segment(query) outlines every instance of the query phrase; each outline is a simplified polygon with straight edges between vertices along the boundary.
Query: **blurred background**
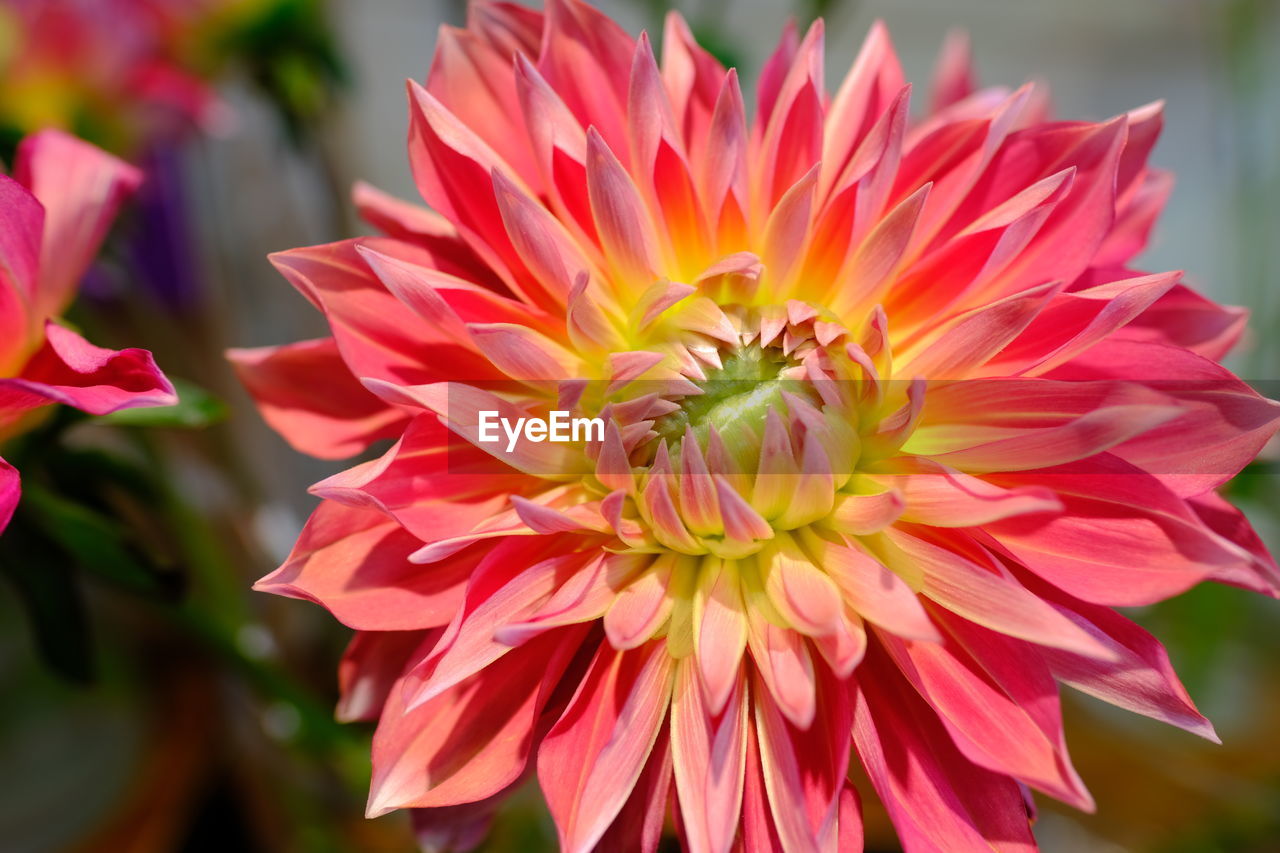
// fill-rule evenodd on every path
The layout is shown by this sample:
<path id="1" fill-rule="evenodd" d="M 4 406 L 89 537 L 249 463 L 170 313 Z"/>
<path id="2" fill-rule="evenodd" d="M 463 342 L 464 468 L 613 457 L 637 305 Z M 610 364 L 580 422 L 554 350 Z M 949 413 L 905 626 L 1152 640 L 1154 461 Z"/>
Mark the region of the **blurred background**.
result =
<path id="1" fill-rule="evenodd" d="M 61 415 L 5 457 L 23 454 L 24 514 L 0 543 L 0 845 L 13 853 L 56 851 L 409 851 L 417 849 L 403 815 L 364 821 L 369 728 L 334 723 L 335 667 L 348 633 L 318 607 L 252 593 L 248 586 L 284 558 L 313 503 L 305 488 L 350 463 L 322 463 L 297 455 L 263 425 L 221 358 L 223 348 L 281 343 L 323 335 L 323 321 L 266 263 L 267 252 L 361 234 L 346 195 L 356 178 L 412 200 L 403 79 L 424 77 L 439 24 L 464 21 L 463 0 L 0 0 L 0 151 L 7 162 L 17 139 L 38 126 L 60 124 L 144 167 L 149 178 L 81 293 L 73 318 L 100 345 L 148 347 L 169 375 L 184 382 L 178 410 L 89 421 Z M 1177 187 L 1142 267 L 1179 270 L 1211 297 L 1253 309 L 1252 334 L 1233 358 L 1238 373 L 1261 383 L 1280 379 L 1280 3 L 1273 0 L 690 0 L 597 0 L 629 29 L 660 33 L 662 14 L 673 5 L 687 15 L 701 40 L 752 80 L 787 18 L 827 17 L 828 76 L 842 76 L 873 19 L 886 19 L 910 78 L 923 85 L 944 35 L 956 26 L 970 32 L 982 83 L 1017 84 L 1032 77 L 1050 82 L 1059 115 L 1099 120 L 1158 99 L 1168 101 L 1166 129 L 1153 161 L 1177 175 Z M 1188 687 L 1225 742 L 1222 746 L 1068 695 L 1068 733 L 1077 767 L 1100 803 L 1096 815 L 1079 815 L 1042 800 L 1037 833 L 1046 852 L 1275 853 L 1280 841 L 1280 608 L 1239 590 L 1208 586 L 1133 615 L 1164 639 Z M 1280 479 L 1273 453 L 1238 477 L 1230 489 L 1273 547 L 1280 547 Z M 506 810 L 485 850 L 554 850 L 554 833 L 534 791 L 525 791 Z M 891 829 L 868 797 L 868 850 L 895 851 Z M 144 86 L 117 73 L 140 56 L 164 71 Z"/>

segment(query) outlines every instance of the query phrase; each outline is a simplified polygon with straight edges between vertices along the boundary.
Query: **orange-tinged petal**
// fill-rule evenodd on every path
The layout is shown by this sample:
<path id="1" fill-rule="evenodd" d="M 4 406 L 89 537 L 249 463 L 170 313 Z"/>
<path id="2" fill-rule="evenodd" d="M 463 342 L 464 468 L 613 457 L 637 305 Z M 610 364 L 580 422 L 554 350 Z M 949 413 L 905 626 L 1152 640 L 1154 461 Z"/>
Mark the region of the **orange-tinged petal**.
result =
<path id="1" fill-rule="evenodd" d="M 737 682 L 748 636 L 747 618 L 736 569 L 732 562 L 711 558 L 703 562 L 694 601 L 694 641 L 697 663 L 706 697 L 707 708 L 712 715 L 720 715 Z"/>
<path id="2" fill-rule="evenodd" d="M 706 705 L 697 669 L 689 660 L 679 664 L 672 698 L 671 731 L 676 788 L 680 799 L 686 841 L 691 853 L 727 853 L 733 844 L 738 825 L 745 776 L 747 721 L 750 706 L 744 677 L 736 671 L 720 712 Z"/>
<path id="3" fill-rule="evenodd" d="M 673 683 L 673 666 L 661 643 L 622 652 L 604 643 L 573 700 L 548 734 L 538 753 L 539 779 L 559 832 L 562 848 L 569 853 L 588 853 L 603 835 L 639 779 L 666 715 Z"/>

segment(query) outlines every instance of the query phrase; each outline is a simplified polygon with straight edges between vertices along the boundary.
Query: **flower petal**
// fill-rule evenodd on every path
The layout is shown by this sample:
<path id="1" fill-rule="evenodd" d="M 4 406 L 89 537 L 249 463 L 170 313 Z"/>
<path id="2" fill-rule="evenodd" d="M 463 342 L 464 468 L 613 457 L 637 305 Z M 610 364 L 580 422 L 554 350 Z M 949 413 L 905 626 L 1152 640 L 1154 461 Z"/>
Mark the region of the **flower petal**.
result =
<path id="1" fill-rule="evenodd" d="M 1015 780 L 980 767 L 965 759 L 927 705 L 896 673 L 882 651 L 875 649 L 860 671 L 854 694 L 853 741 L 859 758 L 890 817 L 906 853 L 930 853 L 943 850 L 953 853 L 1033 853 L 1037 850 L 1021 791 Z"/>
<path id="2" fill-rule="evenodd" d="M 38 290 L 32 308 L 39 318 L 60 315 L 71 301 L 80 281 L 98 250 L 121 204 L 140 184 L 143 175 L 137 169 L 87 143 L 59 130 L 49 129 L 29 136 L 20 143 L 15 159 L 14 177 L 38 199 L 45 210 Z"/>
<path id="3" fill-rule="evenodd" d="M 993 558 L 970 544 L 965 555 L 943 545 L 927 541 L 898 528 L 892 528 L 884 534 L 923 570 L 924 578 L 923 596 L 958 615 L 998 632 L 1043 645 L 1109 660 L 1114 655 L 1105 645 L 1071 621 L 1064 618 L 1010 575 L 1000 572 Z M 961 545 L 960 541 L 948 541 L 949 546 Z"/>
<path id="4" fill-rule="evenodd" d="M 541 637 L 423 704 L 405 707 L 411 687 L 403 681 L 389 698 L 373 740 L 373 772 L 367 815 L 374 818 L 397 808 L 450 806 L 478 801 L 499 792 L 521 775 L 536 744 L 538 719 L 580 644 L 586 629 L 573 626 Z"/>
<path id="5" fill-rule="evenodd" d="M 150 352 L 138 349 L 112 350 L 96 347 L 68 328 L 49 320 L 45 327 L 45 344 L 27 363 L 18 379 L 0 379 L 0 409 L 6 416 L 51 403 L 63 403 L 97 416 L 127 408 L 174 405 L 179 401 L 172 385 L 156 366 Z"/>
<path id="6" fill-rule="evenodd" d="M 566 853 L 586 853 L 592 849 L 616 817 L 639 780 L 666 716 L 672 688 L 672 663 L 661 641 L 638 649 L 619 652 L 607 643 L 602 646 L 569 706 L 544 740 L 538 755 L 538 776 Z"/>
<path id="7" fill-rule="evenodd" d="M 343 459 L 363 451 L 374 441 L 399 435 L 407 422 L 407 417 L 372 394 L 353 376 L 343 360 L 332 337 L 281 346 L 228 350 L 226 354 L 240 380 L 254 398 L 264 419 L 298 451 L 324 459 Z M 316 376 L 327 377 L 323 385 L 310 381 Z"/>
<path id="8" fill-rule="evenodd" d="M 425 568 L 409 563 L 409 557 L 422 543 L 382 513 L 346 507 L 326 500 L 313 512 L 285 564 L 253 585 L 256 590 L 313 601 L 327 608 L 341 623 L 363 631 L 403 631 L 446 625 L 462 602 L 466 584 L 481 554 L 468 555 Z"/>
<path id="9" fill-rule="evenodd" d="M 722 714 L 705 705 L 703 688 L 697 667 L 686 659 L 678 666 L 671 708 L 671 733 L 676 787 L 680 799 L 685 841 L 691 853 L 728 853 L 734 841 L 742 803 L 746 754 L 747 720 L 749 709 L 745 681 L 736 670 Z"/>

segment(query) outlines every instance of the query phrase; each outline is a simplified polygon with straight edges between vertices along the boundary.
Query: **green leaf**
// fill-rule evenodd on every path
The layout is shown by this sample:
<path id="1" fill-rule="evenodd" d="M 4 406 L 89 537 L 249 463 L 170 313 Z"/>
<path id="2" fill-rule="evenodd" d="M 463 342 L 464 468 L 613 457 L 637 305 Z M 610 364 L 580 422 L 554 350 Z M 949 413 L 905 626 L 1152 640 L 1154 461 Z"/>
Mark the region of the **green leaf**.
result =
<path id="1" fill-rule="evenodd" d="M 180 400 L 176 405 L 163 407 L 126 409 L 96 418 L 97 422 L 115 425 L 141 427 L 198 429 L 207 427 L 224 419 L 227 414 L 227 406 L 211 393 L 185 380 L 174 379 L 173 383 Z"/>
<path id="2" fill-rule="evenodd" d="M 8 577 L 13 584 L 29 621 L 36 649 L 48 667 L 64 679 L 82 685 L 92 683 L 95 672 L 86 609 L 72 569 L 65 557 L 50 543 L 41 537 L 29 535 L 21 524 L 15 523 L 8 528 L 0 539 L 0 573 Z"/>
<path id="3" fill-rule="evenodd" d="M 22 502 L 23 520 L 46 537 L 85 570 L 128 590 L 148 596 L 171 598 L 179 591 L 173 581 L 178 577 L 158 572 L 149 567 L 144 558 L 128 546 L 125 532 L 108 519 L 84 507 L 60 497 L 38 485 L 24 484 Z"/>

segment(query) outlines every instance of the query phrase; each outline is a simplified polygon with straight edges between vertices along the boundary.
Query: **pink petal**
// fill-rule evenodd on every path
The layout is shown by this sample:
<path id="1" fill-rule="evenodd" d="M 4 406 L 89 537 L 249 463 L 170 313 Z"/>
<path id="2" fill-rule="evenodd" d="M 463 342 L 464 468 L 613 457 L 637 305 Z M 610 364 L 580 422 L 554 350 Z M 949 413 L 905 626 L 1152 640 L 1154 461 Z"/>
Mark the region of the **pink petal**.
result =
<path id="1" fill-rule="evenodd" d="M 772 816 L 761 764 L 758 732 L 753 713 L 748 719 L 746 770 L 744 784 L 741 831 L 744 851 L 776 851 L 784 849 Z"/>
<path id="2" fill-rule="evenodd" d="M 748 602 L 748 616 L 749 624 L 748 645 L 757 673 L 769 696 L 784 716 L 799 728 L 806 729 L 813 724 L 816 712 L 815 666 L 802 636 L 794 631 L 775 626 L 759 612 L 759 607 Z"/>
<path id="3" fill-rule="evenodd" d="M 498 640 L 497 633 L 502 626 L 532 616 L 568 578 L 580 571 L 592 555 L 581 552 L 546 556 L 555 546 L 544 537 L 530 545 L 519 539 L 508 539 L 489 549 L 471 571 L 461 606 L 457 607 L 444 635 L 431 654 L 406 674 L 404 689 L 405 705 L 412 710 L 447 692 L 509 654 L 514 647 Z M 585 626 L 574 625 L 560 631 L 577 631 Z"/>
<path id="4" fill-rule="evenodd" d="M 901 637 L 929 641 L 941 638 L 915 593 L 901 577 L 858 548 L 854 547 L 830 546 L 822 551 L 822 561 L 840 588 L 850 606 L 865 619 Z"/>
<path id="5" fill-rule="evenodd" d="M 638 781 L 619 813 L 596 846 L 597 851 L 617 851 L 621 853 L 657 853 L 663 834 L 668 802 L 672 797 L 673 764 L 671 738 L 665 733 L 660 733 Z"/>
<path id="6" fill-rule="evenodd" d="M 530 415 L 507 400 L 483 389 L 460 383 L 445 382 L 405 387 L 370 379 L 365 382 L 366 387 L 383 398 L 398 405 L 417 408 L 438 415 L 452 432 L 481 451 L 517 470 L 537 476 L 569 477 L 584 472 L 585 460 L 572 453 L 569 445 L 549 442 L 534 442 L 525 438 L 523 431 L 511 450 L 507 450 L 508 442 L 498 429 L 499 441 L 480 441 L 480 412 L 497 412 L 497 417 L 513 424 Z"/>
<path id="7" fill-rule="evenodd" d="M 755 157 L 762 171 L 753 179 L 757 191 L 764 193 L 753 203 L 759 211 L 766 211 L 775 207 L 785 192 L 813 170 L 815 181 L 822 156 L 825 93 L 823 81 L 824 23 L 819 18 L 810 28 L 780 83 L 775 102 L 768 111 L 762 108 L 757 124 L 758 146 Z"/>
<path id="8" fill-rule="evenodd" d="M 405 670 L 411 663 L 426 655 L 439 638 L 441 629 L 426 631 L 358 631 L 348 645 L 338 666 L 338 679 L 340 696 L 335 715 L 341 722 L 376 721 L 381 714 L 388 697 Z"/>
<path id="9" fill-rule="evenodd" d="M 536 180 L 538 175 L 526 135 L 513 131 L 513 119 L 520 109 L 512 73 L 512 52 L 495 45 L 479 33 L 447 26 L 440 28 L 431 68 L 426 81 L 426 89 L 481 138 L 526 181 Z"/>
<path id="10" fill-rule="evenodd" d="M 854 695 L 854 748 L 890 817 L 906 853 L 992 853 L 1035 853 L 1036 849 L 1020 787 L 1014 780 L 972 764 L 959 752 L 928 706 L 904 683 L 882 651 L 876 650 L 860 671 Z"/>
<path id="11" fill-rule="evenodd" d="M 506 57 L 518 52 L 533 56 L 537 56 L 541 43 L 546 19 L 540 11 L 510 2 L 498 2 L 486 1 L 469 4 L 467 12 L 467 28 L 481 35 Z"/>
<path id="12" fill-rule="evenodd" d="M 467 245 L 499 274 L 508 287 L 531 304 L 552 307 L 519 257 L 507 234 L 492 186 L 492 175 L 495 170 L 503 172 L 527 193 L 532 192 L 515 179 L 517 172 L 481 138 L 429 92 L 413 81 L 409 81 L 410 119 L 410 162 L 416 184 L 425 201 L 455 224 Z"/>
<path id="13" fill-rule="evenodd" d="M 1071 167 L 1077 170 L 1070 191 L 1044 221 L 1044 226 L 990 286 L 1007 295 L 1047 281 L 1072 281 L 1086 270 L 1114 221 L 1116 172 L 1127 134 L 1127 120 L 1123 117 L 1095 125 L 1047 125 L 1016 134 L 1000 151 L 987 174 L 991 192 L 998 193 L 1026 178 L 1038 179 Z M 991 198 L 980 183 L 967 203 L 974 206 Z"/>
<path id="14" fill-rule="evenodd" d="M 561 847 L 568 853 L 590 852 L 622 808 L 640 778 L 666 716 L 672 688 L 671 660 L 662 641 L 622 653 L 604 643 L 565 712 L 548 734 L 538 753 L 538 776 L 560 836 Z"/>
<path id="15" fill-rule="evenodd" d="M 920 460 L 920 470 L 911 474 L 875 476 L 875 480 L 900 493 L 904 504 L 900 517 L 905 521 L 915 522 L 935 527 L 964 527 L 981 525 L 1018 515 L 1060 512 L 1063 506 L 1051 490 L 1035 486 L 1027 486 L 1015 489 L 1004 489 L 981 479 L 942 465 L 935 466 L 926 460 Z"/>
<path id="16" fill-rule="evenodd" d="M 579 243 L 550 211 L 496 168 L 493 173 L 493 187 L 506 232 L 518 254 L 553 303 L 564 305 L 578 276 L 593 269 L 593 264 L 583 254 Z"/>
<path id="17" fill-rule="evenodd" d="M 1054 649 L 1041 649 L 1042 656 L 1062 683 L 1116 706 L 1181 728 L 1217 743 L 1218 739 L 1211 723 L 1201 715 L 1174 671 L 1164 647 L 1150 634 L 1110 608 L 1092 605 L 1071 597 L 1040 581 L 1029 580 L 1037 594 L 1050 601 L 1057 610 L 1089 632 L 1113 651 L 1115 662 L 1106 662 Z"/>
<path id="18" fill-rule="evenodd" d="M 931 111 L 935 113 L 969 97 L 975 89 L 970 40 L 963 30 L 953 30 L 947 34 L 935 68 L 932 88 Z"/>
<path id="19" fill-rule="evenodd" d="M 499 792 L 522 774 L 535 745 L 536 723 L 581 642 L 585 629 L 567 628 L 536 640 L 424 704 L 407 708 L 408 684 L 404 681 L 390 696 L 373 741 L 373 773 L 367 815 L 374 818 L 397 808 L 449 806 L 474 802 Z"/>
<path id="20" fill-rule="evenodd" d="M 903 512 L 905 505 L 901 493 L 892 489 L 871 494 L 843 494 L 837 497 L 836 502 L 830 517 L 830 522 L 833 527 L 843 533 L 860 536 L 878 532 L 896 520 Z"/>
<path id="21" fill-rule="evenodd" d="M 860 850 L 864 848 L 864 835 L 861 800 L 856 788 L 846 780 L 840 799 L 838 815 L 838 827 L 836 835 L 837 850 Z"/>
<path id="22" fill-rule="evenodd" d="M 787 186 L 770 213 L 765 225 L 761 259 L 774 278 L 775 285 L 782 292 L 787 292 L 792 281 L 791 274 L 795 272 L 801 260 L 811 228 L 815 195 L 817 191 L 818 171 L 816 167 L 800 175 L 794 183 Z"/>
<path id="23" fill-rule="evenodd" d="M 699 192 L 704 206 L 720 222 L 723 235 L 726 212 L 733 207 L 739 210 L 746 204 L 747 188 L 747 159 L 748 135 L 744 101 L 736 70 L 730 70 L 725 76 L 717 96 L 705 145 L 700 149 L 696 147 L 692 150 L 697 171 Z"/>
<path id="24" fill-rule="evenodd" d="M 925 185 L 898 204 L 879 222 L 843 263 L 833 281 L 834 287 L 829 290 L 830 309 L 834 312 L 845 312 L 855 306 L 878 301 L 878 294 L 895 281 L 902 262 L 914 238 L 917 225 L 931 191 L 931 185 Z"/>
<path id="25" fill-rule="evenodd" d="M 1158 343 L 1110 340 L 1082 355 L 1052 374 L 1071 381 L 1144 381 L 1179 409 L 1181 416 L 1136 435 L 1113 450 L 1114 454 L 1159 477 L 1182 496 L 1198 495 L 1219 486 L 1251 462 L 1280 427 L 1280 403 L 1263 398 L 1225 368 L 1201 356 L 1178 347 Z"/>
<path id="26" fill-rule="evenodd" d="M 485 371 L 486 361 L 456 345 L 441 327 L 431 325 L 414 312 L 404 310 L 404 305 L 371 270 L 359 251 L 363 246 L 412 253 L 411 246 L 387 240 L 349 240 L 331 244 L 297 249 L 271 255 L 271 261 L 290 283 L 325 313 L 339 351 L 350 372 L 358 378 L 372 377 L 403 384 L 429 382 L 441 375 L 444 357 L 465 369 L 468 374 L 491 377 L 496 374 Z"/>
<path id="27" fill-rule="evenodd" d="M 486 522 L 508 503 L 509 493 L 524 486 L 515 477 L 498 470 L 495 474 L 493 460 L 486 454 L 455 439 L 433 416 L 416 417 L 407 427 L 400 441 L 380 457 L 325 479 L 310 489 L 313 494 L 350 506 L 375 509 L 387 514 L 422 542 L 436 542 Z"/>
<path id="28" fill-rule="evenodd" d="M 1174 181 L 1172 174 L 1148 168 L 1142 176 L 1141 181 L 1119 205 L 1116 220 L 1094 260 L 1093 265 L 1098 267 L 1117 266 L 1125 265 L 1144 250 L 1148 245 L 1157 220 L 1173 190 Z"/>
<path id="29" fill-rule="evenodd" d="M 1248 555 L 1246 562 L 1235 570 L 1214 575 L 1216 581 L 1238 586 L 1273 597 L 1280 597 L 1280 570 L 1265 544 L 1244 515 L 1216 493 L 1208 492 L 1190 500 L 1190 507 L 1212 531 L 1244 549 Z"/>
<path id="30" fill-rule="evenodd" d="M 746 753 L 747 720 L 749 709 L 744 678 L 736 673 L 722 714 L 718 714 L 705 704 L 697 668 L 686 659 L 677 671 L 671 710 L 671 737 L 676 786 L 680 799 L 685 841 L 691 853 L 728 853 L 734 841 L 742 802 Z"/>
<path id="31" fill-rule="evenodd" d="M 921 423 L 901 449 L 906 453 L 930 457 L 933 461 L 976 474 L 1027 470 L 1075 462 L 1101 453 L 1177 418 L 1182 412 L 1169 397 L 1131 381 L 1078 381 L 1002 378 L 931 384 Z"/>
<path id="32" fill-rule="evenodd" d="M 766 590 L 771 603 L 794 629 L 807 635 L 818 636 L 834 633 L 842 613 L 842 601 L 840 591 L 833 580 L 821 569 L 815 565 L 789 534 L 780 533 L 761 552 L 758 559 Z"/>
<path id="33" fill-rule="evenodd" d="M 468 328 L 480 351 L 506 375 L 519 380 L 562 380 L 584 375 L 585 363 L 575 354 L 546 336 L 524 326 L 504 323 L 469 324 Z"/>
<path id="34" fill-rule="evenodd" d="M 563 99 L 583 127 L 595 127 L 614 151 L 625 151 L 627 138 L 623 122 L 635 42 L 610 18 L 581 0 L 549 0 L 546 7 L 547 24 L 537 68 L 550 85 Z"/>
<path id="35" fill-rule="evenodd" d="M 823 668 L 818 673 L 818 701 L 820 709 L 811 726 L 801 729 L 794 727 L 773 703 L 763 696 L 754 701 L 756 730 L 758 734 L 762 773 L 775 826 L 785 850 L 828 849 L 835 836 L 840 803 L 848 768 L 848 747 L 852 724 L 852 709 L 848 686 Z"/>
<path id="36" fill-rule="evenodd" d="M 1025 373 L 1041 374 L 1076 357 L 1133 320 L 1170 290 L 1181 276 L 1177 273 L 1166 273 L 1118 280 L 1071 292 L 1057 294 L 1010 345 L 1000 352 L 990 370 L 1010 375 Z"/>
<path id="37" fill-rule="evenodd" d="M 905 376 L 919 376 L 931 380 L 967 378 L 984 365 L 1024 331 L 1061 288 L 1059 283 L 1034 288 L 965 313 L 913 343 L 911 349 L 898 369 Z"/>
<path id="38" fill-rule="evenodd" d="M 679 13 L 673 10 L 666 16 L 663 33 L 662 78 L 670 100 L 673 113 L 683 136 L 687 148 L 696 161 L 707 146 L 715 143 L 715 136 L 710 131 L 718 97 L 726 75 L 726 70 L 711 54 L 698 45 L 685 20 Z"/>
<path id="39" fill-rule="evenodd" d="M 1062 500 L 1065 512 L 1050 518 L 1011 518 L 986 526 L 995 546 L 1041 577 L 1073 595 L 1094 603 L 1122 606 L 1149 604 L 1179 593 L 1217 573 L 1249 563 L 1248 552 L 1214 533 L 1173 493 L 1156 478 L 1114 457 L 1103 456 L 1085 463 L 1040 471 L 1034 476 L 1035 483 L 1053 489 Z M 1016 485 L 1023 478 L 1012 476 L 995 480 L 1003 485 Z"/>
<path id="40" fill-rule="evenodd" d="M 324 459 L 347 458 L 366 449 L 372 442 L 401 434 L 407 421 L 403 413 L 389 406 L 365 389 L 345 365 L 332 337 L 281 346 L 228 350 L 226 354 L 240 380 L 253 397 L 264 419 L 298 451 Z M 311 381 L 313 376 L 326 376 L 323 386 Z"/>
<path id="41" fill-rule="evenodd" d="M 885 637 L 885 647 L 908 679 L 937 714 L 961 752 L 977 765 L 1014 777 L 1082 810 L 1093 811 L 1093 802 L 1067 756 L 1056 682 L 1034 647 L 978 627 L 945 613 L 939 615 L 950 635 L 944 643 L 906 643 Z"/>
<path id="42" fill-rule="evenodd" d="M 28 190 L 8 176 L 0 175 L 0 365 L 9 370 L 16 369 L 34 344 L 39 322 L 42 318 L 36 312 L 41 237 L 44 219 L 43 207 Z"/>
<path id="43" fill-rule="evenodd" d="M 424 207 L 401 200 L 363 181 L 356 181 L 352 189 L 352 202 L 362 220 L 389 236 L 411 242 L 434 238 L 456 237 L 456 231 L 446 218 Z"/>
<path id="44" fill-rule="evenodd" d="M 347 626 L 365 631 L 403 631 L 447 625 L 462 602 L 466 583 L 482 553 L 468 555 L 425 568 L 409 563 L 409 557 L 422 543 L 382 513 L 350 508 L 326 500 L 313 512 L 285 564 L 254 584 L 257 590 L 317 602 Z"/>
<path id="45" fill-rule="evenodd" d="M 33 313 L 41 318 L 61 314 L 73 298 L 81 277 L 87 271 L 123 201 L 134 192 L 142 179 L 142 174 L 135 168 L 89 144 L 58 130 L 46 130 L 29 136 L 19 145 L 14 164 L 14 178 L 32 192 L 45 209 L 38 293 L 33 302 Z"/>
<path id="46" fill-rule="evenodd" d="M 738 680 L 748 636 L 747 619 L 735 569 L 719 561 L 702 566 L 694 607 L 694 637 L 696 658 L 706 696 L 709 713 L 715 715 L 722 712 Z"/>
<path id="47" fill-rule="evenodd" d="M 643 556 L 627 555 L 599 555 L 574 575 L 570 576 L 542 607 L 521 621 L 502 626 L 495 633 L 495 639 L 507 645 L 517 646 L 553 628 L 595 621 L 602 617 L 616 596 L 615 586 L 635 572 L 633 568 L 647 559 Z"/>
<path id="48" fill-rule="evenodd" d="M 650 215 L 635 184 L 602 137 L 593 128 L 588 133 L 587 184 L 594 221 L 603 248 L 610 265 L 621 273 L 628 282 L 647 287 L 656 276 L 660 265 L 658 254 L 659 240 L 654 232 Z"/>
<path id="49" fill-rule="evenodd" d="M 19 500 L 21 490 L 19 473 L 6 461 L 0 458 L 0 533 L 8 526 Z"/>
<path id="50" fill-rule="evenodd" d="M 604 628 L 610 643 L 616 648 L 622 650 L 634 649 L 647 642 L 668 618 L 673 605 L 673 599 L 668 593 L 674 566 L 679 558 L 669 555 L 659 555 L 650 568 L 622 589 L 604 617 Z"/>
<path id="51" fill-rule="evenodd" d="M 1187 348 L 1204 357 L 1215 361 L 1224 358 L 1239 340 L 1246 326 L 1248 313 L 1245 309 L 1220 305 L 1204 297 L 1185 285 L 1178 285 L 1158 300 L 1132 323 L 1120 332 L 1121 336 L 1141 340 L 1152 340 Z"/>
<path id="52" fill-rule="evenodd" d="M 0 379 L 0 411 L 9 416 L 22 411 L 51 403 L 63 403 L 97 416 L 128 408 L 175 405 L 178 399 L 170 382 L 157 368 L 150 353 L 139 349 L 112 350 L 96 347 L 71 330 L 49 320 L 45 327 L 45 343 L 26 365 L 17 379 Z"/>
<path id="53" fill-rule="evenodd" d="M 827 112 L 822 160 L 836 174 L 862 142 L 873 126 L 899 97 L 906 82 L 887 29 L 883 22 L 877 21 L 872 25 L 854 62 L 832 99 Z"/>
<path id="54" fill-rule="evenodd" d="M 923 596 L 958 615 L 998 632 L 1053 648 L 1063 649 L 1105 660 L 1111 659 L 1111 651 L 1072 621 L 1064 618 L 1007 573 L 1001 573 L 991 557 L 960 540 L 948 540 L 946 545 L 965 548 L 970 557 L 939 544 L 926 541 L 897 528 L 891 528 L 884 534 L 922 570 L 924 577 Z"/>

